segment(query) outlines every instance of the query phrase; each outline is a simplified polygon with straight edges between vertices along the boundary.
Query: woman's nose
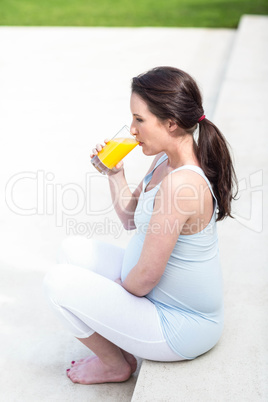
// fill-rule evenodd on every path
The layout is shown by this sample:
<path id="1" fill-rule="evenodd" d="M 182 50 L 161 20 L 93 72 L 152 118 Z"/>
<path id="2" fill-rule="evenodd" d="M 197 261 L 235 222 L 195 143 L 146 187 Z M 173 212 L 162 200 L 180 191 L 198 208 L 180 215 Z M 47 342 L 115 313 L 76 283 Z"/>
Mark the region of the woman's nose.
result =
<path id="1" fill-rule="evenodd" d="M 137 135 L 137 130 L 133 122 L 132 121 L 130 128 L 130 133 L 135 136 Z"/>

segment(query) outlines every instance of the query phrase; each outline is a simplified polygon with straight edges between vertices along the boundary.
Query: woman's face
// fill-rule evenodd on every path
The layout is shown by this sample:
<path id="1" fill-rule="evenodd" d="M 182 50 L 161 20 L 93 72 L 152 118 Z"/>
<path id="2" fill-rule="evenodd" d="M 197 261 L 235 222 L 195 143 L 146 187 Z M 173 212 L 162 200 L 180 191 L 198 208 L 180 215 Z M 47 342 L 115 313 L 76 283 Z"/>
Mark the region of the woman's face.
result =
<path id="1" fill-rule="evenodd" d="M 140 96 L 135 93 L 132 93 L 130 101 L 130 105 L 131 111 L 133 118 L 130 130 L 132 134 L 136 136 L 137 141 L 139 141 L 145 155 L 156 155 L 164 150 L 167 139 L 168 134 L 166 124 L 161 122 L 155 115 L 150 112 L 146 103 Z"/>

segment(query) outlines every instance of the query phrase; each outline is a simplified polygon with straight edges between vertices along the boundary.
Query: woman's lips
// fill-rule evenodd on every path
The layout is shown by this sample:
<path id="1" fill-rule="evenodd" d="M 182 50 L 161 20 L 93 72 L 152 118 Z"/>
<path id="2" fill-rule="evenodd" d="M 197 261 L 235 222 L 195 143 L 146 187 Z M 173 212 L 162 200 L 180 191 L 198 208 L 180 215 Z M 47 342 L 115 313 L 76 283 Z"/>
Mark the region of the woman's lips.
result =
<path id="1" fill-rule="evenodd" d="M 142 146 L 143 144 L 143 142 L 139 142 L 139 146 Z"/>

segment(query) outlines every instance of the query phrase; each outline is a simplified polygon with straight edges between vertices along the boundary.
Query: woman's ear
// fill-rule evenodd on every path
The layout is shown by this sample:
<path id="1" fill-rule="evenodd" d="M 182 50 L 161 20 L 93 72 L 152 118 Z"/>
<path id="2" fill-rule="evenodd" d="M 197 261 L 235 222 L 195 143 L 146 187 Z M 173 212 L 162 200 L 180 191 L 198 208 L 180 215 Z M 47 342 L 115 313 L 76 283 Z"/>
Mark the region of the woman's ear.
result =
<path id="1" fill-rule="evenodd" d="M 168 122 L 168 128 L 170 133 L 173 133 L 176 129 L 177 131 L 178 126 L 176 122 L 172 120 L 169 119 Z"/>

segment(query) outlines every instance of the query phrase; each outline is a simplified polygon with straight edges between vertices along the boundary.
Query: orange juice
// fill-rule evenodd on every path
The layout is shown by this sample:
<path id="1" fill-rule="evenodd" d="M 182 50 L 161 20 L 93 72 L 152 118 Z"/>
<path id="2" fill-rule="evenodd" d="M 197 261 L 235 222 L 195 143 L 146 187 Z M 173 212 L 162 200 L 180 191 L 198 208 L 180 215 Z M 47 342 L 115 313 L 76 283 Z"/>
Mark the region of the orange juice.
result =
<path id="1" fill-rule="evenodd" d="M 120 161 L 134 148 L 138 145 L 138 142 L 133 138 L 115 138 L 111 140 L 105 145 L 105 146 L 98 154 L 98 156 L 100 160 L 107 168 L 112 169 L 116 166 L 116 164 Z"/>

